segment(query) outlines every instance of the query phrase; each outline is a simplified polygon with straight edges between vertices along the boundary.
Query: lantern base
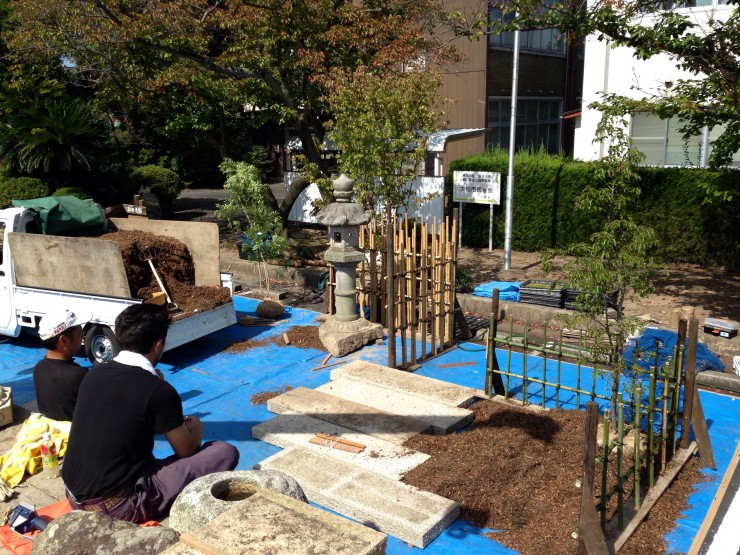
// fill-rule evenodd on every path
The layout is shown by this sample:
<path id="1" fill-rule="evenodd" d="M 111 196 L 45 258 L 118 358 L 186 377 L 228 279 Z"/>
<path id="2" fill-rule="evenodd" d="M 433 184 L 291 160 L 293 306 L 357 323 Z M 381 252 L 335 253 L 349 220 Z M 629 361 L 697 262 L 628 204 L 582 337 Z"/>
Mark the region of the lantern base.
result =
<path id="1" fill-rule="evenodd" d="M 349 322 L 338 321 L 334 316 L 330 316 L 327 320 L 319 326 L 319 338 L 326 349 L 333 357 L 341 357 L 383 337 L 384 331 L 382 325 L 378 323 L 372 323 L 362 318 L 358 318 Z"/>

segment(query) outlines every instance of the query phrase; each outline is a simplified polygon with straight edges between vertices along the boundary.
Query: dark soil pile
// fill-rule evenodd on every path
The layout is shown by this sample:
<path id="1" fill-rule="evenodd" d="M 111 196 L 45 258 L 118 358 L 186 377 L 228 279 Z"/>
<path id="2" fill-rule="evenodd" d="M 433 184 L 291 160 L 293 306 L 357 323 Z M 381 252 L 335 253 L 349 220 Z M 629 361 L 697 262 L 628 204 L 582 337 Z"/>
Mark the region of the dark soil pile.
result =
<path id="1" fill-rule="evenodd" d="M 274 390 L 256 393 L 250 399 L 251 405 L 258 405 L 267 403 L 267 401 L 284 393 L 293 389 L 293 387 L 287 385 L 277 390 Z"/>
<path id="2" fill-rule="evenodd" d="M 101 239 L 112 241 L 118 244 L 132 296 L 146 300 L 151 298 L 154 293 L 161 290 L 150 265 L 153 265 L 163 282 L 173 302 L 185 313 L 210 310 L 231 301 L 228 289 L 217 286 L 195 286 L 195 272 L 192 257 L 185 245 L 176 239 L 139 231 L 117 231 L 101 235 Z"/>
<path id="3" fill-rule="evenodd" d="M 560 410 L 540 411 L 528 410 L 494 401 L 483 401 L 474 406 L 475 420 L 465 432 L 445 436 L 417 435 L 406 442 L 405 446 L 430 455 L 430 459 L 405 475 L 404 482 L 456 501 L 461 505 L 461 518 L 479 526 L 498 530 L 490 536 L 505 546 L 525 554 L 556 554 L 570 555 L 576 552 L 578 541 L 571 536 L 578 526 L 581 490 L 575 484 L 581 477 L 585 412 Z M 627 553 L 665 553 L 662 538 L 682 511 L 697 474 L 690 470 L 681 473 L 677 481 L 681 483 L 665 503 L 658 503 L 651 511 L 651 517 L 640 526 L 641 534 L 630 539 L 625 548 Z M 597 496 L 599 483 L 597 478 L 595 485 Z"/>
<path id="4" fill-rule="evenodd" d="M 258 340 L 248 339 L 243 341 L 235 343 L 226 348 L 224 352 L 232 354 L 241 353 L 249 350 L 254 348 L 266 346 L 274 342 L 274 339 L 266 339 Z"/>
<path id="5" fill-rule="evenodd" d="M 291 346 L 302 348 L 310 348 L 325 352 L 327 351 L 320 339 L 317 326 L 295 326 L 288 329 L 285 333 L 288 337 Z M 274 338 L 275 344 L 279 346 L 285 346 L 286 344 L 282 336 Z"/>

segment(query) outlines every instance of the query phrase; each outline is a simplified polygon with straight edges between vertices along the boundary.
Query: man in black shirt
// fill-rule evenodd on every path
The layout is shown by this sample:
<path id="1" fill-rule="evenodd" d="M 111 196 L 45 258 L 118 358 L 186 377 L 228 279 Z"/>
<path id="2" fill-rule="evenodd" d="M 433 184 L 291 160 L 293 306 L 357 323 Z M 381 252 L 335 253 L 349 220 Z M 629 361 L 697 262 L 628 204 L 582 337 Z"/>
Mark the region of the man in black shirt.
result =
<path id="1" fill-rule="evenodd" d="M 43 316 L 39 323 L 39 334 L 47 351 L 45 358 L 38 362 L 33 370 L 33 378 L 39 412 L 48 418 L 61 421 L 71 421 L 77 399 L 79 386 L 88 371 L 74 362 L 73 358 L 80 350 L 82 339 L 82 326 L 89 321 L 89 316 L 78 315 L 68 310 L 50 312 Z"/>
<path id="2" fill-rule="evenodd" d="M 222 441 L 202 443 L 202 424 L 196 416 L 183 416 L 181 400 L 175 389 L 163 379 L 154 368 L 163 353 L 169 321 L 166 309 L 148 304 L 139 304 L 128 307 L 116 319 L 116 340 L 122 350 L 113 361 L 92 369 L 82 382 L 74 415 L 62 472 L 68 498 L 73 508 L 99 512 L 131 522 L 142 522 L 160 517 L 166 514 L 175 498 L 192 480 L 211 473 L 235 469 L 240 455 L 234 446 Z M 153 457 L 154 435 L 164 434 L 175 454 L 161 461 Z"/>

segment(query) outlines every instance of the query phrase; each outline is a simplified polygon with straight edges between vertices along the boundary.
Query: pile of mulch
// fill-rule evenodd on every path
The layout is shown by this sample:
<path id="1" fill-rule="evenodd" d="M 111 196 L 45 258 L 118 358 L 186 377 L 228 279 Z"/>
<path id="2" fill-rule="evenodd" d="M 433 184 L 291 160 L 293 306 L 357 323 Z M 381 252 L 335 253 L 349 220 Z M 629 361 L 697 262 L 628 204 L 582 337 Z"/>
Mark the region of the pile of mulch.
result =
<path id="1" fill-rule="evenodd" d="M 293 326 L 285 332 L 287 336 L 291 346 L 302 348 L 309 348 L 325 352 L 327 351 L 320 339 L 317 326 Z M 279 346 L 285 346 L 286 344 L 282 336 L 274 338 L 275 344 Z"/>
<path id="2" fill-rule="evenodd" d="M 254 348 L 261 347 L 269 345 L 275 341 L 269 338 L 260 340 L 249 339 L 235 343 L 226 348 L 224 352 L 231 354 L 236 354 L 244 352 Z"/>
<path id="3" fill-rule="evenodd" d="M 461 505 L 461 518 L 478 526 L 498 530 L 489 534 L 492 539 L 523 554 L 571 555 L 577 551 L 577 540 L 571 536 L 578 528 L 581 491 L 575 484 L 581 477 L 585 412 L 558 409 L 552 410 L 529 410 L 495 401 L 483 401 L 472 407 L 476 418 L 465 432 L 444 436 L 416 435 L 405 443 L 406 447 L 428 454 L 431 458 L 405 475 L 404 482 L 456 501 Z M 661 500 L 651 511 L 651 516 L 640 527 L 641 533 L 634 535 L 625 546 L 625 553 L 666 553 L 662 539 L 684 508 L 686 498 L 698 476 L 690 470 L 682 472 L 676 481 L 683 485 L 674 488 L 678 493 Z M 595 484 L 598 493 L 598 478 Z"/>
<path id="4" fill-rule="evenodd" d="M 126 230 L 103 234 L 99 238 L 117 243 L 122 256 L 125 271 L 132 296 L 146 300 L 151 299 L 154 293 L 161 290 L 147 259 L 151 258 L 153 264 L 172 300 L 183 313 L 207 311 L 227 303 L 231 300 L 229 290 L 219 286 L 195 286 L 195 271 L 192 257 L 185 244 L 174 238 L 155 235 L 147 232 Z"/>
<path id="5" fill-rule="evenodd" d="M 293 389 L 293 386 L 286 385 L 279 389 L 275 390 L 271 390 L 257 393 L 251 396 L 250 401 L 252 405 L 266 404 L 268 400 L 269 400 Z"/>

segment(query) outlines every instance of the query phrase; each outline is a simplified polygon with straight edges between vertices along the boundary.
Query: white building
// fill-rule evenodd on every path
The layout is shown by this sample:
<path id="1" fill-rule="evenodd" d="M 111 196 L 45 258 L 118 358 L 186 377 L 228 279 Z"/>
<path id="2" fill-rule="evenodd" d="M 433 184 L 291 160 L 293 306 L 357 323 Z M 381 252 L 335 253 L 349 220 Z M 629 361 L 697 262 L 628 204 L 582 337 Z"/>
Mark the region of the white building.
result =
<path id="1" fill-rule="evenodd" d="M 632 48 L 620 47 L 612 49 L 610 41 L 599 41 L 593 36 L 587 40 L 585 52 L 582 111 L 576 124 L 574 147 L 574 158 L 584 160 L 596 160 L 605 156 L 605 145 L 594 143 L 595 132 L 602 113 L 588 109 L 588 104 L 601 99 L 601 92 L 612 93 L 632 98 L 644 98 L 650 95 L 665 95 L 679 79 L 697 79 L 701 77 L 678 69 L 676 62 L 663 53 L 644 61 L 634 58 Z M 659 166 L 682 166 L 687 165 L 704 167 L 711 152 L 711 141 L 721 134 L 721 129 L 705 129 L 703 135 L 685 144 L 678 129 L 679 125 L 675 119 L 663 120 L 648 114 L 637 114 L 629 118 L 629 132 L 635 147 L 646 155 L 645 164 Z M 724 22 L 736 7 L 726 4 L 726 0 L 688 0 L 676 9 L 678 13 L 691 17 L 701 27 L 710 17 Z M 740 166 L 740 152 L 735 152 L 733 166 Z M 645 15 L 643 24 L 652 27 L 651 16 Z"/>

